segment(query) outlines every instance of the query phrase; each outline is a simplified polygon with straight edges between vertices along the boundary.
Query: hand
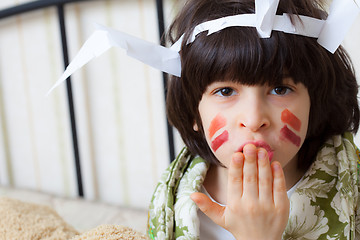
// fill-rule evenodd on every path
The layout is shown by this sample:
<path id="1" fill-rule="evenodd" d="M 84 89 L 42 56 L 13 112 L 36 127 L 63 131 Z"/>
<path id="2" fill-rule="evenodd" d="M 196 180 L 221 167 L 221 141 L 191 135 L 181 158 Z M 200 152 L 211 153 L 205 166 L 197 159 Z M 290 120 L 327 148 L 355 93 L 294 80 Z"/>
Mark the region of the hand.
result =
<path id="1" fill-rule="evenodd" d="M 215 203 L 204 194 L 200 193 L 192 193 L 191 198 L 204 213 L 217 224 L 231 232 L 237 240 L 260 240 L 264 239 L 269 240 L 280 240 L 288 221 L 290 204 L 287 195 L 284 173 L 279 162 L 274 161 L 270 164 L 266 150 L 261 148 L 257 149 L 254 145 L 248 144 L 243 148 L 243 153 L 239 152 L 234 154 L 228 170 L 227 203 L 226 208 Z"/>

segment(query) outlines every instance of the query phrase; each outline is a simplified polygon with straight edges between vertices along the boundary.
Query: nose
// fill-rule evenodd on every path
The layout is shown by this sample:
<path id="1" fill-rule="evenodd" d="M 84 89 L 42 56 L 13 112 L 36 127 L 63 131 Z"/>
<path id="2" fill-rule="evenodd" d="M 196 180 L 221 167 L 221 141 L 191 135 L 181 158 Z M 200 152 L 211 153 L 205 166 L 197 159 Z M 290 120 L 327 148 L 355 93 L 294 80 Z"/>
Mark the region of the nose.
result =
<path id="1" fill-rule="evenodd" d="M 241 108 L 238 120 L 238 126 L 242 128 L 246 128 L 252 132 L 257 132 L 264 129 L 268 128 L 270 125 L 270 113 L 268 107 L 267 107 L 265 102 L 261 100 L 261 98 L 256 97 L 252 97 L 250 100 L 245 103 L 243 103 Z"/>

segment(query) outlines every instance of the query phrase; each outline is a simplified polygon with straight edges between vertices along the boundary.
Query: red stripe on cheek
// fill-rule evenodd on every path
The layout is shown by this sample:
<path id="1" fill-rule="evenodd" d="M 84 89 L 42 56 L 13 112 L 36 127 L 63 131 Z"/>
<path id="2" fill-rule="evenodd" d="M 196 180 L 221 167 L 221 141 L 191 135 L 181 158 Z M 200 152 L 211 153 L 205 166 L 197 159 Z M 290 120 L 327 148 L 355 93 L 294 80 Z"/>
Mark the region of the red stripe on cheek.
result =
<path id="1" fill-rule="evenodd" d="M 281 121 L 288 124 L 294 129 L 297 131 L 299 131 L 301 127 L 301 121 L 292 113 L 287 109 L 285 109 L 281 114 Z"/>
<path id="2" fill-rule="evenodd" d="M 213 140 L 211 146 L 214 151 L 215 151 L 220 147 L 227 141 L 228 141 L 228 139 L 229 135 L 227 130 L 225 130 L 225 131 Z"/>
<path id="3" fill-rule="evenodd" d="M 210 126 L 208 130 L 209 132 L 209 137 L 212 138 L 217 131 L 226 125 L 226 119 L 220 115 L 218 115 L 211 121 Z"/>
<path id="4" fill-rule="evenodd" d="M 301 138 L 298 136 L 293 132 L 285 125 L 280 131 L 281 134 L 281 138 L 282 137 L 288 140 L 292 143 L 298 147 L 299 147 L 301 142 Z"/>

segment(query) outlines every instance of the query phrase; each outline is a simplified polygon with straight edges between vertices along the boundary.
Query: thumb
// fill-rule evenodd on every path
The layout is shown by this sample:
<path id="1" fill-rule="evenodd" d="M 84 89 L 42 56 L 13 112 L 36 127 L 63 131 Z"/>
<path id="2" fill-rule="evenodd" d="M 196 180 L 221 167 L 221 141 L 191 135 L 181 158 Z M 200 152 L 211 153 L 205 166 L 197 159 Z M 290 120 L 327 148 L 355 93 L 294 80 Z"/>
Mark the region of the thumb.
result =
<path id="1" fill-rule="evenodd" d="M 214 222 L 218 225 L 223 226 L 225 225 L 224 215 L 225 207 L 221 206 L 218 204 L 214 202 L 206 195 L 202 193 L 197 192 L 192 194 L 191 193 L 190 197 L 204 214 L 207 216 Z"/>

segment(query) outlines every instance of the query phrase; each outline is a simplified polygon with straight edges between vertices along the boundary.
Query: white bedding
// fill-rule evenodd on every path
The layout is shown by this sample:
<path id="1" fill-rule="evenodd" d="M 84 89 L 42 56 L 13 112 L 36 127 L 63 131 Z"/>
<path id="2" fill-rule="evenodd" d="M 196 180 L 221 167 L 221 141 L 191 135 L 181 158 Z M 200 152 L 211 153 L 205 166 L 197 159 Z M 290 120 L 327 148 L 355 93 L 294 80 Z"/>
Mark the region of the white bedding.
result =
<path id="1" fill-rule="evenodd" d="M 46 205 L 51 207 L 68 223 L 81 233 L 96 227 L 102 224 L 117 224 L 130 227 L 142 233 L 146 233 L 147 217 L 147 209 L 136 209 L 116 206 L 98 202 L 84 200 L 82 199 L 70 199 L 58 197 L 48 194 L 33 191 L 17 189 L 0 186 L 0 197 L 7 197 L 21 200 L 22 201 Z"/>

